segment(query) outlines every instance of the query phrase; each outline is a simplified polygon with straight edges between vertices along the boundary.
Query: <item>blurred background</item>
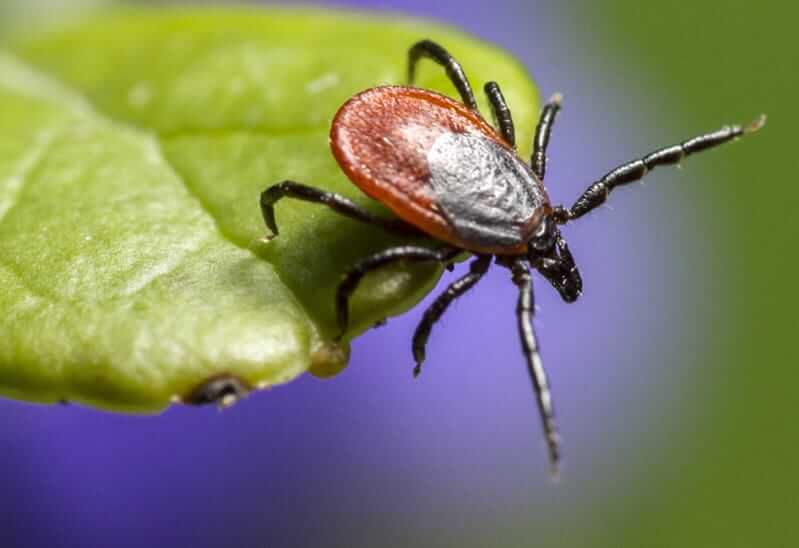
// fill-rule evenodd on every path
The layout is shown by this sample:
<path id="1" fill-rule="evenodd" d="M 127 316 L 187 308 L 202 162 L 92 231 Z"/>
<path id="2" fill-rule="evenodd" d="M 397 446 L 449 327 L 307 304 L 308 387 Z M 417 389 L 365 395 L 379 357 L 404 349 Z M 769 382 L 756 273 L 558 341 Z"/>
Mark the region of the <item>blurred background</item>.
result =
<path id="1" fill-rule="evenodd" d="M 798 155 L 793 151 L 799 83 L 796 40 L 789 37 L 799 8 L 783 3 L 604 0 L 600 2 L 353 0 L 315 4 L 401 12 L 446 22 L 509 49 L 528 67 L 544 97 L 560 90 L 566 97 L 550 150 L 548 185 L 554 201 L 570 203 L 594 179 L 625 160 L 731 122 L 746 123 L 764 111 L 770 122 L 761 134 L 686 161 L 682 169 L 659 169 L 642 184 L 615 192 L 608 206 L 565 230 L 586 282 L 584 298 L 569 307 L 546 285 L 538 283 L 538 331 L 553 387 L 566 455 L 560 484 L 548 480 L 545 450 L 514 323 L 515 289 L 500 268 L 452 309 L 432 336 L 425 374 L 413 382 L 409 340 L 422 306 L 355 341 L 350 367 L 331 381 L 308 377 L 252 398 L 221 414 L 212 409 L 175 408 L 157 417 L 118 416 L 77 407 L 54 408 L 0 400 L 0 546 L 47 546 L 353 546 L 524 546 L 777 547 L 799 545 L 799 377 L 796 344 L 798 300 L 791 281 L 797 265 Z M 5 1 L 0 8 L 0 31 L 19 28 L 38 17 L 63 18 L 105 2 Z"/>

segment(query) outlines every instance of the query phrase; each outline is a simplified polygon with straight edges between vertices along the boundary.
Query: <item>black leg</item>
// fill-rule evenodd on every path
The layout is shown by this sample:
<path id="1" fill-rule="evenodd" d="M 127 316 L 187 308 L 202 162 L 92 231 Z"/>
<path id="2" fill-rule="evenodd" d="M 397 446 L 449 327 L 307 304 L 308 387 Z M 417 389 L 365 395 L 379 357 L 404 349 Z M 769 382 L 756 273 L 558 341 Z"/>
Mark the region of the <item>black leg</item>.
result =
<path id="1" fill-rule="evenodd" d="M 522 259 L 516 259 L 511 266 L 513 280 L 519 289 L 519 297 L 516 311 L 518 320 L 518 325 L 522 346 L 535 392 L 540 415 L 547 444 L 553 477 L 558 475 L 560 457 L 559 438 L 555 421 L 551 395 L 546 373 L 542 363 L 533 324 L 534 304 L 534 295 L 531 275 L 529 269 Z"/>
<path id="2" fill-rule="evenodd" d="M 390 263 L 404 260 L 414 262 L 438 262 L 443 263 L 448 262 L 455 258 L 462 250 L 454 248 L 443 248 L 436 250 L 415 246 L 402 246 L 389 249 L 366 258 L 358 262 L 344 277 L 338 287 L 336 295 L 336 304 L 337 320 L 340 331 L 335 340 L 341 340 L 349 325 L 349 299 L 357 288 L 363 276 Z"/>
<path id="3" fill-rule="evenodd" d="M 500 130 L 506 142 L 515 148 L 515 131 L 511 113 L 509 109 L 499 86 L 496 82 L 491 81 L 485 84 L 484 90 L 491 104 L 493 117 L 496 124 Z"/>
<path id="4" fill-rule="evenodd" d="M 449 52 L 441 46 L 436 43 L 429 40 L 423 40 L 416 43 L 409 49 L 408 56 L 408 83 L 412 85 L 415 79 L 416 63 L 423 57 L 429 58 L 445 68 L 447 75 L 458 91 L 464 104 L 471 109 L 477 111 L 477 103 L 470 84 L 461 66 Z"/>
<path id="5" fill-rule="evenodd" d="M 678 164 L 682 159 L 690 155 L 725 143 L 745 134 L 759 130 L 765 124 L 765 115 L 745 127 L 736 125 L 724 127 L 717 131 L 696 137 L 675 145 L 659 149 L 640 159 L 621 165 L 607 174 L 588 188 L 569 210 L 558 208 L 555 213 L 555 218 L 562 223 L 582 216 L 604 203 L 612 190 L 618 186 L 639 180 L 651 170 L 660 165 Z"/>
<path id="6" fill-rule="evenodd" d="M 561 108 L 562 95 L 555 93 L 542 110 L 536 130 L 534 140 L 534 149 L 531 161 L 532 168 L 539 180 L 543 181 L 545 176 L 547 159 L 546 153 L 550 138 L 551 132 L 556 116 Z"/>
<path id="7" fill-rule="evenodd" d="M 441 293 L 425 312 L 422 319 L 416 329 L 413 338 L 412 349 L 416 365 L 414 369 L 414 378 L 420 374 L 422 364 L 425 358 L 425 349 L 431 330 L 452 302 L 473 287 L 483 276 L 489 268 L 491 260 L 491 255 L 482 255 L 470 264 L 470 272 L 449 285 L 445 291 Z"/>
<path id="8" fill-rule="evenodd" d="M 399 219 L 390 219 L 382 218 L 362 208 L 347 198 L 337 194 L 325 191 L 299 183 L 287 180 L 267 188 L 260 196 L 260 204 L 263 218 L 273 237 L 279 234 L 274 215 L 274 204 L 283 197 L 288 197 L 310 202 L 323 204 L 343 215 L 364 222 L 376 225 L 392 232 L 407 236 L 421 236 L 421 232 L 413 226 Z"/>

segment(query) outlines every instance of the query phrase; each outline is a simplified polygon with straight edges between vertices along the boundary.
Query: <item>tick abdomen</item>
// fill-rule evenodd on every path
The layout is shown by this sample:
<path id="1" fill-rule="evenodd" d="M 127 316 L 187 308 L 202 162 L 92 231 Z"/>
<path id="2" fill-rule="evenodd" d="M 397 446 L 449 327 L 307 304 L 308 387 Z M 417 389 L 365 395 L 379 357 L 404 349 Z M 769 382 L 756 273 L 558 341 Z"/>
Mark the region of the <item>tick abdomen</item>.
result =
<path id="1" fill-rule="evenodd" d="M 331 128 L 331 146 L 335 157 L 347 176 L 366 194 L 384 203 L 401 218 L 437 238 L 467 250 L 483 253 L 516 254 L 523 252 L 529 237 L 539 224 L 548 200 L 541 185 L 511 147 L 480 116 L 461 104 L 436 93 L 416 88 L 392 86 L 371 89 L 352 98 L 337 113 Z"/>

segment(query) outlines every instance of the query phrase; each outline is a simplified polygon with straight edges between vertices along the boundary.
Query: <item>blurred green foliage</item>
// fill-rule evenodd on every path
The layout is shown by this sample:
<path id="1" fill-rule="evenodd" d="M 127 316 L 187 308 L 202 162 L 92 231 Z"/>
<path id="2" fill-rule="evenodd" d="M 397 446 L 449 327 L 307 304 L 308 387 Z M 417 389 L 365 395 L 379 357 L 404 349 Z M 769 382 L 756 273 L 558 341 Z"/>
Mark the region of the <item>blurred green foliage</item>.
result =
<path id="1" fill-rule="evenodd" d="M 7 33 L 18 33 L 31 26 L 39 26 L 51 23 L 62 23 L 70 19 L 79 18 L 87 13 L 108 5 L 113 4 L 117 0 L 4 0 L 0 5 L 0 35 Z"/>
<path id="2" fill-rule="evenodd" d="M 799 119 L 799 52 L 795 28 L 799 7 L 789 3 L 744 1 L 643 3 L 632 0 L 612 0 L 583 6 L 582 17 L 591 22 L 593 37 L 628 70 L 621 75 L 622 86 L 647 87 L 660 112 L 677 118 L 682 127 L 711 128 L 726 120 L 745 122 L 764 111 L 770 120 L 761 133 L 736 147 L 737 154 L 707 159 L 725 176 L 701 181 L 702 203 L 696 204 L 708 232 L 695 236 L 712 242 L 710 255 L 694 266 L 696 278 L 713 287 L 722 298 L 712 312 L 712 324 L 704 327 L 706 340 L 693 372 L 697 379 L 683 379 L 691 394 L 701 396 L 695 424 L 682 424 L 678 439 L 664 440 L 661 459 L 648 464 L 646 496 L 625 514 L 619 528 L 609 533 L 609 546 L 686 547 L 786 547 L 799 545 L 799 354 L 795 339 L 799 325 L 794 277 L 799 269 L 799 191 L 795 128 Z"/>

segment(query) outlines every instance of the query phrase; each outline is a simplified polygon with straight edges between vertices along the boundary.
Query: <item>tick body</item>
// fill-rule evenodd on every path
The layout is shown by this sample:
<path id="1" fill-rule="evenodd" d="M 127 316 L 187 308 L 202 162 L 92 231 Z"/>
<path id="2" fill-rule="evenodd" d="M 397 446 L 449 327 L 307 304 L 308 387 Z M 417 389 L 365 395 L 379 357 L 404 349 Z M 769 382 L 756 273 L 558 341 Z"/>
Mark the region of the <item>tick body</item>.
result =
<path id="1" fill-rule="evenodd" d="M 397 218 L 380 217 L 360 207 L 346 197 L 289 180 L 271 186 L 262 193 L 260 203 L 265 224 L 276 237 L 275 202 L 287 197 L 323 204 L 344 215 L 402 235 L 425 235 L 444 244 L 434 248 L 408 245 L 392 248 L 363 259 L 341 278 L 335 301 L 341 338 L 349 324 L 349 299 L 365 274 L 397 261 L 449 263 L 465 251 L 475 255 L 468 273 L 451 283 L 424 313 L 413 337 L 414 375 L 419 375 L 431 329 L 454 300 L 476 285 L 493 262 L 508 269 L 519 292 L 516 311 L 521 347 L 533 386 L 553 473 L 559 471 L 560 447 L 549 385 L 533 325 L 534 301 L 532 270 L 537 272 L 568 302 L 574 302 L 582 293 L 582 278 L 560 228 L 602 205 L 615 187 L 639 180 L 656 166 L 676 164 L 691 154 L 716 146 L 760 129 L 766 120 L 763 116 L 746 127 L 733 125 L 663 148 L 615 168 L 588 186 L 571 207 L 552 205 L 545 187 L 546 153 L 553 124 L 560 109 L 560 95 L 555 95 L 544 107 L 535 133 L 533 154 L 528 164 L 516 152 L 513 119 L 497 82 L 488 82 L 484 88 L 491 105 L 496 129 L 480 115 L 471 86 L 460 64 L 440 45 L 426 40 L 413 44 L 408 53 L 408 80 L 412 84 L 418 60 L 428 58 L 442 66 L 460 94 L 460 102 L 433 92 L 409 86 L 388 86 L 369 89 L 348 100 L 335 115 L 330 134 L 331 151 L 345 174 L 364 193 L 387 206 Z"/>
<path id="2" fill-rule="evenodd" d="M 402 87 L 380 87 L 368 90 L 349 100 L 338 112 L 333 122 L 330 139 L 333 153 L 345 174 L 366 194 L 388 206 L 397 216 L 439 240 L 476 253 L 505 254 L 522 254 L 533 232 L 539 225 L 549 204 L 543 185 L 504 139 L 475 112 L 444 96 L 421 89 Z"/>

